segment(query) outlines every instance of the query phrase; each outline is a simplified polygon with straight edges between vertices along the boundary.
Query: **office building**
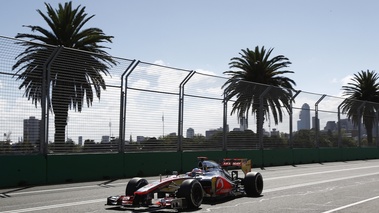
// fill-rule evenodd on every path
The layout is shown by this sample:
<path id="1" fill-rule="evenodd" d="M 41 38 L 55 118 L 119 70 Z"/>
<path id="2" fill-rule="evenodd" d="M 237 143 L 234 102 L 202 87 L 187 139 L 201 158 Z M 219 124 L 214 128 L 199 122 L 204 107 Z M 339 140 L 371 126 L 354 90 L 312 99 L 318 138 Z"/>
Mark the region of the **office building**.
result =
<path id="1" fill-rule="evenodd" d="M 186 138 L 193 138 L 195 133 L 194 134 L 194 129 L 192 128 L 188 128 L 186 134 Z"/>
<path id="2" fill-rule="evenodd" d="M 310 108 L 308 104 L 306 103 L 305 102 L 302 106 L 299 116 L 299 121 L 298 119 L 297 124 L 298 130 L 305 129 L 309 130 L 310 128 L 310 119 L 311 117 L 310 112 Z"/>
<path id="3" fill-rule="evenodd" d="M 102 135 L 101 142 L 102 143 L 109 143 L 110 141 L 110 136 L 106 135 L 104 135 L 103 137 Z"/>
<path id="4" fill-rule="evenodd" d="M 78 138 L 78 145 L 81 146 L 83 145 L 83 138 L 84 137 L 80 136 Z"/>
<path id="5" fill-rule="evenodd" d="M 23 138 L 24 142 L 26 142 L 34 144 L 39 142 L 40 134 L 40 120 L 35 118 L 34 116 L 30 116 L 29 119 L 24 119 L 23 122 Z"/>
<path id="6" fill-rule="evenodd" d="M 326 126 L 324 128 L 325 131 L 330 131 L 334 132 L 332 131 L 337 131 L 337 123 L 334 121 L 327 121 Z"/>

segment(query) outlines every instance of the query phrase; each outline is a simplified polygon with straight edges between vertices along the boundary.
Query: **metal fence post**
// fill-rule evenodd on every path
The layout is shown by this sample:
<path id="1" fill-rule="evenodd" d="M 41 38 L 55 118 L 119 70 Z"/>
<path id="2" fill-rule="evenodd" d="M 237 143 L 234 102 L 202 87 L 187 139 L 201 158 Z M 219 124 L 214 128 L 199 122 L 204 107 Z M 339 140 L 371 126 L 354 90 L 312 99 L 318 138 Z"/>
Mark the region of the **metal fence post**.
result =
<path id="1" fill-rule="evenodd" d="M 196 72 L 195 71 L 191 71 L 183 80 L 180 84 L 179 87 L 179 106 L 178 125 L 178 145 L 177 149 L 179 152 L 182 151 L 182 146 L 183 128 L 183 118 L 184 100 L 184 87 L 185 85 L 189 80 Z"/>
<path id="2" fill-rule="evenodd" d="M 318 104 L 326 97 L 325 93 L 315 104 L 315 122 L 314 120 L 315 124 L 315 137 L 316 147 L 319 148 L 319 132 L 320 126 L 318 116 Z"/>
<path id="3" fill-rule="evenodd" d="M 342 101 L 341 104 L 338 105 L 338 115 L 337 113 L 338 118 L 337 122 L 339 123 L 337 123 L 338 127 L 337 127 L 338 129 L 338 147 L 342 147 L 342 139 L 341 124 L 340 114 L 341 114 L 340 109 L 342 106 L 347 100 L 348 99 L 346 99 Z"/>
<path id="4" fill-rule="evenodd" d="M 228 101 L 226 99 L 226 95 L 224 91 L 223 104 L 223 146 L 222 150 L 225 151 L 227 150 L 227 103 Z"/>
<path id="5" fill-rule="evenodd" d="M 290 147 L 292 150 L 293 146 L 293 102 L 296 97 L 301 93 L 301 90 L 298 90 L 292 97 L 290 100 L 290 118 L 289 123 L 290 121 L 289 130 L 289 137 Z"/>
<path id="6" fill-rule="evenodd" d="M 48 151 L 48 142 L 49 122 L 49 118 L 50 96 L 50 81 L 51 65 L 63 48 L 62 46 L 57 46 L 46 61 L 43 66 L 42 82 L 41 97 L 41 115 L 40 136 L 40 153 L 47 155 Z"/>
<path id="7" fill-rule="evenodd" d="M 119 149 L 119 153 L 123 153 L 125 150 L 125 132 L 126 112 L 127 95 L 128 85 L 128 78 L 131 73 L 132 73 L 139 63 L 141 61 L 137 61 L 137 63 L 136 64 L 134 59 L 132 62 L 127 68 L 124 72 L 121 77 L 121 85 L 120 104 L 120 114 L 119 123 L 120 121 L 119 128 Z M 125 87 L 123 90 L 123 86 L 124 74 L 125 76 Z M 129 71 L 130 67 L 132 69 Z"/>
<path id="8" fill-rule="evenodd" d="M 119 147 L 119 153 L 123 153 L 125 150 L 125 131 L 126 113 L 127 87 L 127 83 L 128 77 L 130 74 L 135 68 L 138 65 L 139 61 L 134 65 L 134 64 L 136 60 L 133 60 L 123 73 L 121 76 L 121 81 L 120 100 L 120 108 L 119 127 L 119 144 L 118 149 Z M 124 86 L 124 75 L 125 77 L 125 89 Z M 133 67 L 129 72 L 129 70 L 133 65 Z"/>

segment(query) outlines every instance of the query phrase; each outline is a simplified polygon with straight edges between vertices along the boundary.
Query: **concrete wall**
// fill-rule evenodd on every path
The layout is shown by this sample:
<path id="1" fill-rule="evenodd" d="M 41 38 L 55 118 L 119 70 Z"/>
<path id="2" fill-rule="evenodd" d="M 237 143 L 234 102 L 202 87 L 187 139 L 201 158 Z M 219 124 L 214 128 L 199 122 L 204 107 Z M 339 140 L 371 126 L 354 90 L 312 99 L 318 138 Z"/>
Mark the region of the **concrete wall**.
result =
<path id="1" fill-rule="evenodd" d="M 316 163 L 343 161 L 375 159 L 379 159 L 379 148 L 354 147 L 356 148 L 330 148 L 308 149 L 285 149 L 259 150 L 213 151 L 179 152 L 160 152 L 138 153 L 108 153 L 86 154 L 75 154 L 53 155 L 44 156 L 40 155 L 18 155 L 0 156 L 1 169 L 0 176 L 0 188 L 35 185 L 51 184 L 100 180 L 109 180 L 121 178 L 128 178 L 136 176 L 152 176 L 162 174 L 171 174 L 173 170 L 182 173 L 190 170 L 197 166 L 197 157 L 204 156 L 218 161 L 224 158 L 246 158 L 251 159 L 254 167 L 262 167 Z"/>

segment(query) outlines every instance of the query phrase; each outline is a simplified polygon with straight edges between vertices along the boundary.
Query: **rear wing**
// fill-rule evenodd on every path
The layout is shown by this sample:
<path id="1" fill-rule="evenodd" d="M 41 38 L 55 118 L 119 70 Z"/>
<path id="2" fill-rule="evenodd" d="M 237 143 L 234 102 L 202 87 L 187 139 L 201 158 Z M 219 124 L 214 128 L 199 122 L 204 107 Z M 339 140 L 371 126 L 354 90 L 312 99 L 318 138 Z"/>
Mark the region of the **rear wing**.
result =
<path id="1" fill-rule="evenodd" d="M 224 158 L 221 164 L 222 167 L 225 168 L 236 167 L 241 168 L 241 169 L 244 173 L 246 176 L 246 173 L 251 172 L 251 160 L 249 160 L 245 158 Z"/>

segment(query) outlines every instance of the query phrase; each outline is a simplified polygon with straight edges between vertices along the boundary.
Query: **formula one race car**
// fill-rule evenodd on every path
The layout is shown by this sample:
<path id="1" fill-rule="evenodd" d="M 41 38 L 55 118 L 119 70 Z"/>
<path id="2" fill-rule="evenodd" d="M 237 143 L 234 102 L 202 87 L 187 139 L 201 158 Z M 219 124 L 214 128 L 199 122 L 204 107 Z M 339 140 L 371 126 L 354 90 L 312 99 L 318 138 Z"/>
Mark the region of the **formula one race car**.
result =
<path id="1" fill-rule="evenodd" d="M 119 196 L 111 196 L 107 198 L 107 205 L 111 205 L 129 209 L 140 207 L 156 208 L 191 209 L 195 209 L 199 207 L 205 198 L 211 198 L 231 196 L 250 196 L 255 197 L 261 195 L 263 188 L 263 180 L 262 175 L 258 172 L 251 172 L 251 160 L 238 158 L 230 159 L 225 159 L 219 164 L 214 161 L 209 160 L 205 157 L 198 157 L 199 161 L 197 167 L 183 175 L 174 174 L 150 183 L 146 179 L 140 178 L 134 178 L 129 181 L 126 187 L 125 195 Z M 238 177 L 238 171 L 234 170 L 230 172 L 227 170 L 231 168 L 241 168 L 244 174 L 243 178 Z"/>

